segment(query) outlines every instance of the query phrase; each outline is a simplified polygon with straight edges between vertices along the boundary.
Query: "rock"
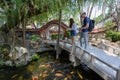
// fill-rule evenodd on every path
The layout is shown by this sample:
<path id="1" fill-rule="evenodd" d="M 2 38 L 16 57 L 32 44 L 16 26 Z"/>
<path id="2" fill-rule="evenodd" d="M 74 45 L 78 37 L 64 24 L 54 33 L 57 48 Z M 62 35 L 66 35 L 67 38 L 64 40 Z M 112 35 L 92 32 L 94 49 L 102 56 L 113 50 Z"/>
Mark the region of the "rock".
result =
<path id="1" fill-rule="evenodd" d="M 120 41 L 117 41 L 117 43 L 120 49 Z"/>
<path id="2" fill-rule="evenodd" d="M 26 53 L 28 54 L 28 50 L 26 48 L 22 47 L 15 47 L 11 52 L 9 55 L 12 59 L 16 60 L 17 59 L 21 56 Z M 27 56 L 26 55 L 26 57 L 27 57 Z"/>
<path id="3" fill-rule="evenodd" d="M 90 45 L 97 47 L 98 45 L 99 44 L 93 43 Z"/>
<path id="4" fill-rule="evenodd" d="M 6 61 L 5 64 L 7 66 L 13 66 L 12 61 Z"/>
<path id="5" fill-rule="evenodd" d="M 6 34 L 1 31 L 0 32 L 0 42 L 2 43 L 5 41 L 4 36 Z"/>
<path id="6" fill-rule="evenodd" d="M 23 60 L 19 60 L 21 61 L 18 60 L 16 61 L 14 61 L 16 67 L 23 66 L 27 64 L 27 62 Z"/>
<path id="7" fill-rule="evenodd" d="M 3 60 L 4 57 L 4 54 L 0 54 L 0 56 Z"/>
<path id="8" fill-rule="evenodd" d="M 96 41 L 96 38 L 92 38 L 91 41 Z"/>
<path id="9" fill-rule="evenodd" d="M 26 65 L 28 61 L 31 61 L 31 56 L 29 54 L 27 49 L 23 47 L 15 47 L 11 52 L 9 55 L 12 60 L 14 60 L 16 66 L 19 66 Z"/>

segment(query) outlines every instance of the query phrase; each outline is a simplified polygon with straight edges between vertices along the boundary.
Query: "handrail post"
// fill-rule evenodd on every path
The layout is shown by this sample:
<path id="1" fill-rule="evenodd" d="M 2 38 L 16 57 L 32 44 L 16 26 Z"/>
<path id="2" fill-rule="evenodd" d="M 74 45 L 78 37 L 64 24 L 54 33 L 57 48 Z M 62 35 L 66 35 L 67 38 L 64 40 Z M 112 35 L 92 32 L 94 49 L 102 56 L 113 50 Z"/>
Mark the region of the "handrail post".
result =
<path id="1" fill-rule="evenodd" d="M 120 51 L 118 51 L 118 56 L 120 56 Z"/>
<path id="2" fill-rule="evenodd" d="M 76 50 L 77 48 L 74 42 L 72 45 L 72 48 L 70 56 L 70 60 L 73 64 L 73 66 L 75 66 L 79 65 L 79 62 L 75 56 Z"/>
<path id="3" fill-rule="evenodd" d="M 93 55 L 89 55 L 91 56 L 89 66 L 93 67 L 92 66 L 93 64 L 93 60 L 94 56 Z"/>
<path id="4" fill-rule="evenodd" d="M 101 42 L 101 47 L 104 51 L 105 47 L 105 43 L 103 39 Z"/>
<path id="5" fill-rule="evenodd" d="M 72 43 L 72 46 L 71 55 L 73 55 L 75 51 L 76 45 L 75 47 L 75 43 Z"/>
<path id="6" fill-rule="evenodd" d="M 66 43 L 63 41 L 63 47 L 65 48 Z"/>
<path id="7" fill-rule="evenodd" d="M 120 65 L 119 68 L 117 72 L 116 79 L 116 80 L 120 80 Z"/>

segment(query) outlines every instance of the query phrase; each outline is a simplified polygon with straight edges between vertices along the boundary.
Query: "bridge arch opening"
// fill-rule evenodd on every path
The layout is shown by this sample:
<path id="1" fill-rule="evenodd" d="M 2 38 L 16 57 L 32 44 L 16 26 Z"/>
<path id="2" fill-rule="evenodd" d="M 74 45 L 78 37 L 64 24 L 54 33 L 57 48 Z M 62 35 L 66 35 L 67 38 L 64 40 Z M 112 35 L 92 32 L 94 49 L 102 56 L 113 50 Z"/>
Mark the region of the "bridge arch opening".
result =
<path id="1" fill-rule="evenodd" d="M 57 37 L 58 32 L 59 20 L 53 20 L 49 22 L 42 26 L 39 30 L 40 33 L 42 38 L 49 39 L 51 39 L 51 35 L 56 35 Z M 66 31 L 68 27 L 67 25 L 62 22 L 61 23 L 61 27 L 60 25 L 61 29 L 61 32 L 60 30 L 61 37 L 63 37 L 65 32 L 66 32 Z"/>
<path id="2" fill-rule="evenodd" d="M 58 30 L 59 26 L 54 24 L 50 25 L 47 29 L 46 28 L 45 35 L 47 39 L 52 39 L 52 36 L 55 35 L 57 36 L 58 32 Z M 64 32 L 63 28 L 60 29 L 60 33 L 61 37 L 60 35 L 61 39 L 64 35 L 65 31 Z"/>

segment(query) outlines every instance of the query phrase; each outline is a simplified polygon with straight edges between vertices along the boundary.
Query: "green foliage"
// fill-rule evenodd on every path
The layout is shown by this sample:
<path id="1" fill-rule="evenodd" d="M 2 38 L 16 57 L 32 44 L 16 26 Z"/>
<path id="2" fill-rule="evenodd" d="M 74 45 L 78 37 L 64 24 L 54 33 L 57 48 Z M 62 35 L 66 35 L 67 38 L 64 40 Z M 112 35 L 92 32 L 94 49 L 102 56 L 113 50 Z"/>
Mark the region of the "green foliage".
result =
<path id="1" fill-rule="evenodd" d="M 101 19 L 102 21 L 103 15 L 103 14 L 99 15 L 98 17 L 94 18 L 95 22 L 95 24 L 98 24 Z"/>
<path id="2" fill-rule="evenodd" d="M 0 22 L 0 23 L 4 24 L 4 21 L 7 25 L 7 28 L 11 27 L 15 27 L 16 25 L 20 25 L 23 21 L 25 18 L 26 24 L 28 20 L 29 22 L 29 23 L 36 20 L 40 23 L 46 22 L 52 19 L 57 19 L 59 18 L 58 13 L 61 8 L 63 11 L 62 20 L 67 21 L 71 17 L 73 17 L 77 23 L 80 23 L 78 19 L 77 20 L 78 15 L 82 10 L 83 12 L 83 7 L 86 6 L 85 4 L 87 3 L 87 7 L 89 5 L 91 1 L 95 3 L 97 6 L 99 3 L 99 6 L 103 5 L 103 3 L 107 3 L 105 4 L 107 5 L 113 2 L 113 0 L 108 1 L 106 0 L 105 1 L 101 0 L 2 0 L 1 2 L 0 0 L 0 5 L 3 10 L 4 11 L 0 11 L 0 20 L 1 18 Z M 100 15 L 99 17 L 95 19 L 96 23 L 97 24 L 101 19 L 103 15 Z M 1 22 L 2 21 L 3 19 L 3 22 Z"/>
<path id="3" fill-rule="evenodd" d="M 57 12 L 57 11 L 65 6 L 67 2 L 72 0 L 11 0 L 13 1 L 9 0 L 2 0 L 4 1 L 0 2 L 1 8 L 4 11 L 0 11 L 0 22 L 2 18 L 3 19 L 6 25 L 5 27 L 9 28 L 8 29 L 8 30 L 12 28 L 10 27 L 14 27 L 21 24 L 22 22 L 23 24 L 24 19 L 27 23 L 28 22 L 28 18 L 29 20 L 34 20 L 32 21 L 36 20 L 34 18 L 30 19 L 29 18 L 34 17 L 32 16 L 40 15 L 40 17 L 35 17 L 41 20 L 38 21 L 40 22 L 47 21 L 49 15 L 48 15 L 49 13 L 53 14 Z"/>
<path id="4" fill-rule="evenodd" d="M 67 38 L 71 37 L 70 36 L 70 30 L 67 30 L 66 33 L 65 33 Z"/>
<path id="5" fill-rule="evenodd" d="M 10 51 L 10 45 L 6 44 L 4 44 L 0 46 L 0 53 L 4 55 L 6 56 L 4 57 L 7 57 Z"/>
<path id="6" fill-rule="evenodd" d="M 107 20 L 109 21 L 105 22 L 104 27 L 113 27 L 114 26 L 114 22 L 113 24 L 112 20 Z"/>
<path id="7" fill-rule="evenodd" d="M 94 17 L 95 23 L 96 24 L 98 24 L 101 20 L 106 21 L 102 19 L 104 19 L 104 17 L 107 17 L 111 14 L 107 13 L 106 14 L 102 14 L 95 18 Z M 109 19 L 109 21 L 107 23 L 111 21 Z"/>
<path id="8" fill-rule="evenodd" d="M 58 35 L 59 34 L 52 34 L 51 37 L 51 39 L 57 39 Z M 63 34 L 60 34 L 60 38 L 62 35 Z"/>
<path id="9" fill-rule="evenodd" d="M 40 59 L 40 55 L 36 54 L 32 57 L 32 61 L 33 59 L 34 61 Z"/>
<path id="10" fill-rule="evenodd" d="M 57 39 L 58 35 L 59 34 L 52 34 L 51 37 L 51 39 Z"/>
<path id="11" fill-rule="evenodd" d="M 34 41 L 38 40 L 38 36 L 34 35 L 30 36 L 29 35 L 29 39 Z"/>
<path id="12" fill-rule="evenodd" d="M 1 13 L 0 18 L 2 14 L 3 16 L 3 22 L 4 22 L 2 26 L 2 30 L 8 32 L 10 31 L 10 29 L 20 24 L 21 22 L 22 24 L 23 19 L 27 20 L 28 14 L 28 9 L 29 11 L 27 4 L 28 4 L 27 1 L 17 0 L 8 1 L 4 0 L 2 3 L 2 7 L 0 8 L 4 11 L 0 12 L 0 15 Z M 2 19 L 1 17 L 0 19 Z"/>
<path id="13" fill-rule="evenodd" d="M 107 31 L 105 35 L 107 37 L 105 38 L 110 38 L 113 42 L 120 41 L 120 32 L 112 31 L 114 30 L 110 30 L 108 31 Z"/>

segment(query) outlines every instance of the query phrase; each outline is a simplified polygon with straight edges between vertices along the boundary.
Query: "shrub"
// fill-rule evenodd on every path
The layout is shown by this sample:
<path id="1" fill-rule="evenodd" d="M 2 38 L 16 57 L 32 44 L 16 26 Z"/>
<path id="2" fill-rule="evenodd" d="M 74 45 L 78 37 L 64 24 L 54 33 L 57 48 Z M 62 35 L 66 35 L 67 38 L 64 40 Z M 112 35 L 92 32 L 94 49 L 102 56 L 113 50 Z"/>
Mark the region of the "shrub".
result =
<path id="1" fill-rule="evenodd" d="M 37 54 L 36 54 L 32 57 L 32 61 L 33 59 L 34 61 L 40 59 L 40 56 Z"/>
<path id="2" fill-rule="evenodd" d="M 58 35 L 59 34 L 52 34 L 51 37 L 51 39 L 57 39 Z M 62 35 L 63 34 L 60 34 L 60 38 Z"/>
<path id="3" fill-rule="evenodd" d="M 57 39 L 58 35 L 56 34 L 52 34 L 51 37 L 51 39 Z"/>
<path id="4" fill-rule="evenodd" d="M 120 41 L 120 32 L 112 31 L 114 30 L 111 30 L 107 31 L 105 35 L 106 37 L 111 39 L 113 42 Z"/>
<path id="5" fill-rule="evenodd" d="M 67 30 L 69 31 L 65 31 L 67 32 L 65 33 L 67 38 L 71 37 L 70 36 L 70 30 Z"/>
<path id="6" fill-rule="evenodd" d="M 28 38 L 34 41 L 36 41 L 38 38 L 38 36 L 34 35 L 33 35 Z"/>
<path id="7" fill-rule="evenodd" d="M 9 56 L 10 50 L 11 48 L 9 44 L 2 44 L 4 45 L 0 45 L 0 57 L 2 55 L 4 58 L 4 60 L 9 60 L 10 57 Z"/>

